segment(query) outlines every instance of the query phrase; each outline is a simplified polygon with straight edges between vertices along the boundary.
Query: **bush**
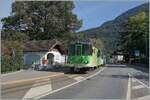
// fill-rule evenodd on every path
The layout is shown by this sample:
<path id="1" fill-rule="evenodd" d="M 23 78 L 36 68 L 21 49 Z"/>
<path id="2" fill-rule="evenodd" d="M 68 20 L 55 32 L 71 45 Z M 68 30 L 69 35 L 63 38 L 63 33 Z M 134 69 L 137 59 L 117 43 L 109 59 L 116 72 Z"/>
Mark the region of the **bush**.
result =
<path id="1" fill-rule="evenodd" d="M 130 58 L 133 64 L 134 63 L 147 64 L 149 63 L 149 59 L 145 57 L 137 57 L 133 58 Z"/>
<path id="2" fill-rule="evenodd" d="M 1 56 L 1 73 L 5 73 L 13 71 L 16 71 L 21 69 L 23 65 L 23 54 L 20 52 L 18 52 L 14 55 L 16 56 Z"/>

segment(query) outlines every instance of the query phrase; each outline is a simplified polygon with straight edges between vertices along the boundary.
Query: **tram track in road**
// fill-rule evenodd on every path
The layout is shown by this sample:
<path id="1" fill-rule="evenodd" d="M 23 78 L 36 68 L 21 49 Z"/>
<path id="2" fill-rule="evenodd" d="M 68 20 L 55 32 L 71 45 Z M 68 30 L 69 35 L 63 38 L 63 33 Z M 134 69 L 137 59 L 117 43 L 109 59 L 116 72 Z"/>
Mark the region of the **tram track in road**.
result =
<path id="1" fill-rule="evenodd" d="M 56 78 L 60 76 L 65 75 L 61 73 L 60 74 L 49 76 L 44 76 L 35 78 L 27 79 L 18 80 L 14 81 L 6 82 L 2 82 L 1 86 L 2 84 L 2 89 L 5 90 L 18 87 L 27 86 L 34 83 L 34 82 L 39 81 L 44 79 L 53 78 L 55 77 Z"/>
<path id="2" fill-rule="evenodd" d="M 98 69 L 91 71 L 86 74 L 78 73 L 66 73 L 57 77 L 53 77 L 45 79 L 33 81 L 33 83 L 31 84 L 25 84 L 25 86 L 23 86 L 17 87 L 17 90 L 15 91 L 16 90 L 9 91 L 5 91 L 5 94 L 11 95 L 7 97 L 10 97 L 5 99 L 8 99 L 14 95 L 17 97 L 12 99 L 18 99 L 17 95 L 21 92 L 24 91 L 24 94 L 20 95 L 19 99 L 23 99 L 21 98 L 28 99 L 51 98 L 62 98 L 60 97 L 67 98 L 81 98 L 85 97 L 100 98 L 126 98 L 128 79 L 128 74 L 126 73 L 130 73 L 137 72 L 137 71 L 127 66 L 126 67 L 122 66 L 115 66 L 114 64 L 112 68 L 110 65 L 110 67 L 106 65 L 106 66 L 98 68 Z M 135 79 L 132 79 L 131 89 L 131 95 L 128 97 L 133 98 L 135 98 L 145 96 L 145 94 L 140 93 L 143 91 L 145 91 L 145 86 L 143 85 Z M 88 92 L 92 93 L 90 94 L 92 95 L 88 95 Z M 73 91 L 72 92 L 68 94 L 69 91 Z M 61 95 L 61 93 L 64 93 L 64 95 Z M 107 94 L 108 92 L 109 96 L 105 94 Z M 142 95 L 137 95 L 137 94 L 141 94 Z M 16 93 L 13 95 L 11 94 Z M 75 89 L 74 90 L 74 91 L 71 90 Z M 3 96 L 6 97 L 6 96 L 7 95 Z M 144 90 L 139 90 L 142 89 Z M 18 91 L 18 93 L 16 92 L 17 91 Z"/>
<path id="3" fill-rule="evenodd" d="M 49 91 L 46 93 L 33 97 L 32 99 L 39 99 L 47 95 L 49 95 L 60 91 L 67 88 L 75 85 L 89 79 L 97 75 L 105 69 L 106 69 L 106 67 L 102 67 L 104 68 L 101 68 L 95 73 L 86 77 L 82 78 L 81 80 L 77 80 L 74 82 L 67 85 L 61 87 L 57 89 L 50 91 Z"/>
<path id="4" fill-rule="evenodd" d="M 51 86 L 50 84 L 51 88 L 48 90 L 46 90 L 43 94 L 42 92 L 44 91 L 40 92 L 42 93 L 35 96 L 30 97 L 33 99 L 37 99 L 42 97 L 46 95 L 51 93 L 51 94 L 57 92 L 66 88 L 74 85 L 90 78 L 96 75 L 104 69 L 102 68 L 101 70 L 101 68 L 96 70 L 95 70 L 95 71 L 90 73 L 90 75 L 88 74 L 71 74 L 71 76 L 67 74 L 67 75 L 62 76 L 58 78 L 54 78 L 54 80 L 52 77 L 51 82 Z M 96 71 L 96 73 L 94 72 Z M 92 74 L 93 73 L 95 74 Z M 86 75 L 88 76 L 85 76 Z"/>
<path id="5" fill-rule="evenodd" d="M 129 78 L 128 73 L 134 73 L 138 72 L 138 70 L 131 68 L 129 67 L 131 66 L 123 65 L 118 65 L 112 64 L 114 65 L 108 64 L 110 65 L 106 65 L 106 67 L 107 69 L 97 75 L 93 77 L 89 77 L 94 75 L 95 74 L 88 75 L 90 76 L 85 79 L 87 80 L 80 83 L 80 81 L 79 82 L 79 84 L 76 84 L 71 86 L 67 86 L 65 87 L 61 90 L 58 89 L 58 92 L 57 89 L 45 96 L 40 98 L 47 99 L 82 99 L 86 99 L 90 98 L 95 99 L 127 99 L 126 96 L 128 84 L 128 80 Z M 133 90 L 135 90 L 134 93 L 134 95 L 136 90 L 136 94 L 137 94 L 140 92 L 146 91 L 140 89 L 144 87 L 145 86 L 140 86 L 142 85 L 138 83 L 140 82 L 136 82 L 133 87 L 130 88 Z M 133 95 L 133 91 L 131 91 L 131 96 L 129 97 L 134 98 L 132 95 Z M 137 96 L 139 97 L 144 96 L 142 93 L 139 94 L 142 94 L 141 96 L 139 95 Z M 82 81 L 82 78 L 79 78 L 79 81 L 81 79 Z M 93 72 L 96 73 L 96 72 L 97 71 Z M 139 90 L 137 90 L 138 88 Z"/>
<path id="6" fill-rule="evenodd" d="M 8 81 L 5 85 L 3 82 L 2 91 L 2 98 L 7 97 L 8 99 L 13 97 L 13 95 L 14 94 L 16 98 L 14 98 L 15 100 L 18 96 L 17 97 L 17 92 L 26 91 L 24 95 L 22 93 L 22 97 L 23 96 L 32 89 L 35 88 L 45 86 L 50 84 L 52 85 L 52 89 L 55 89 L 53 90 L 60 88 L 69 84 L 71 84 L 75 82 L 79 81 L 86 78 L 87 77 L 92 74 L 99 71 L 100 70 L 102 69 L 100 68 L 97 69 L 86 74 L 83 74 L 79 73 L 81 74 L 76 73 L 70 74 L 65 74 L 61 75 L 58 77 L 46 77 L 46 76 L 41 79 L 37 78 L 36 80 L 34 79 L 35 80 L 25 81 L 20 82 L 22 81 L 17 82 L 19 83 L 15 82 L 11 82 L 14 83 L 18 83 L 16 84 L 9 85 L 11 84 Z M 45 81 L 48 79 L 50 79 L 51 82 Z M 53 85 L 54 83 L 55 85 L 55 86 Z M 20 95 L 19 98 L 21 98 Z M 57 84 L 62 84 L 60 85 Z M 11 95 L 10 97 L 8 96 Z"/>
<path id="7" fill-rule="evenodd" d="M 10 89 L 14 90 L 14 88 L 24 87 L 27 86 L 27 87 L 37 81 L 39 81 L 40 84 L 40 80 L 51 78 L 53 81 L 55 83 L 68 80 L 69 78 L 73 78 L 71 79 L 78 77 L 84 77 L 88 75 L 89 74 L 80 74 L 82 73 L 78 74 L 77 73 L 75 74 L 65 74 L 61 76 L 57 77 L 52 77 L 46 76 L 32 79 L 26 80 L 22 80 L 10 82 L 2 83 L 2 89 L 5 90 L 12 90 Z M 94 70 L 93 74 L 95 72 Z"/>

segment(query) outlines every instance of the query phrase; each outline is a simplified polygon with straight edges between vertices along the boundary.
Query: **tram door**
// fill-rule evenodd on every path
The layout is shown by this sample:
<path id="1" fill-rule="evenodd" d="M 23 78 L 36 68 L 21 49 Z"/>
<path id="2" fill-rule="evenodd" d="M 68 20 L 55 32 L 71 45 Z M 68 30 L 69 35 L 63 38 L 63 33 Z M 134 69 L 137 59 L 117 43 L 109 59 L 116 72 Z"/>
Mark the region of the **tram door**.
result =
<path id="1" fill-rule="evenodd" d="M 54 61 L 54 55 L 51 53 L 50 52 L 47 56 L 48 61 L 48 65 L 53 65 Z"/>

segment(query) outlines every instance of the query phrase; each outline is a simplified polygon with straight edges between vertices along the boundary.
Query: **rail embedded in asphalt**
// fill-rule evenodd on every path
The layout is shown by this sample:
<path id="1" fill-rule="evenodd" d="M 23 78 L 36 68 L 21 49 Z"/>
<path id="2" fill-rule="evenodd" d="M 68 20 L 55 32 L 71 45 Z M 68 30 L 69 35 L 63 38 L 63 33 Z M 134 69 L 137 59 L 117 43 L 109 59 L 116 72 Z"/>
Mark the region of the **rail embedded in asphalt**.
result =
<path id="1" fill-rule="evenodd" d="M 54 90 L 51 91 L 51 90 L 47 92 L 37 96 L 36 96 L 31 99 L 38 99 L 43 97 L 57 92 L 67 88 L 75 85 L 86 80 L 91 78 L 97 75 L 103 71 L 103 70 L 107 68 L 105 67 L 103 67 L 103 68 L 94 74 L 91 75 L 84 78 L 82 78 L 79 80 L 75 82 L 65 86 L 58 89 Z"/>

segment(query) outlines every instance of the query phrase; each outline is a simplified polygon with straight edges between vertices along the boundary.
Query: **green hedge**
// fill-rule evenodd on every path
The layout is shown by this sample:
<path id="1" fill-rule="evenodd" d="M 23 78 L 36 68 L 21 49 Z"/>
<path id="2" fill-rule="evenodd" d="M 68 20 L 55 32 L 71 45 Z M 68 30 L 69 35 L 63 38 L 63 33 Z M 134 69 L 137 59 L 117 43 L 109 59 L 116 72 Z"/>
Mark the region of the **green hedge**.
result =
<path id="1" fill-rule="evenodd" d="M 21 69 L 23 65 L 23 54 L 20 52 L 18 52 L 14 55 L 16 56 L 1 56 L 1 73 L 6 73 L 16 71 Z"/>
<path id="2" fill-rule="evenodd" d="M 149 59 L 146 57 L 134 57 L 136 58 L 131 58 L 132 63 L 136 63 L 147 64 L 149 63 Z"/>

